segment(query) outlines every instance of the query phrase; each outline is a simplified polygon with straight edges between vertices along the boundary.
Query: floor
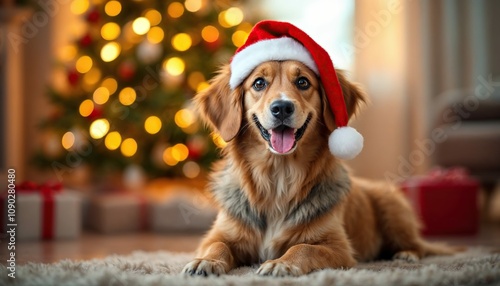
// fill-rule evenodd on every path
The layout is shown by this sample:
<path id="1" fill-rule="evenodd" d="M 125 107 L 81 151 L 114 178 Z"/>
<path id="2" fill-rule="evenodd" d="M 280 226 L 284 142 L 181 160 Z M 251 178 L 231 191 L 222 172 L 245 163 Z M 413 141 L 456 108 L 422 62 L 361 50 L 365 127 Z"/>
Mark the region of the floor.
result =
<path id="1" fill-rule="evenodd" d="M 120 254 L 125 255 L 137 250 L 150 251 L 165 250 L 179 252 L 191 252 L 195 250 L 202 237 L 201 233 L 183 234 L 166 234 L 144 233 L 113 235 L 106 235 L 88 232 L 82 234 L 80 239 L 68 241 L 37 241 L 17 242 L 16 247 L 16 260 L 17 264 L 24 264 L 30 262 L 38 262 L 49 263 L 58 261 L 63 259 L 82 260 L 105 257 L 114 254 Z M 481 227 L 478 234 L 471 236 L 462 236 L 428 237 L 427 239 L 434 241 L 443 241 L 454 245 L 477 246 L 485 246 L 500 249 L 500 224 L 494 225 L 485 225 Z M 4 238 L 0 243 L 0 251 L 1 263 L 5 265 L 8 251 Z"/>
<path id="2" fill-rule="evenodd" d="M 198 233 L 186 234 L 156 234 L 147 232 L 141 233 L 113 235 L 108 235 L 89 232 L 83 234 L 78 240 L 52 241 L 33 241 L 17 242 L 16 247 L 16 264 L 24 264 L 30 262 L 38 262 L 49 263 L 58 261 L 63 259 L 80 260 L 86 260 L 94 258 L 100 258 L 115 254 L 128 254 L 136 250 L 147 251 L 152 251 L 163 250 L 179 252 L 191 252 L 195 250 L 203 235 Z M 3 257 L 7 257 L 7 246 L 3 241 L 0 245 L 0 251 L 1 263 L 5 263 Z"/>

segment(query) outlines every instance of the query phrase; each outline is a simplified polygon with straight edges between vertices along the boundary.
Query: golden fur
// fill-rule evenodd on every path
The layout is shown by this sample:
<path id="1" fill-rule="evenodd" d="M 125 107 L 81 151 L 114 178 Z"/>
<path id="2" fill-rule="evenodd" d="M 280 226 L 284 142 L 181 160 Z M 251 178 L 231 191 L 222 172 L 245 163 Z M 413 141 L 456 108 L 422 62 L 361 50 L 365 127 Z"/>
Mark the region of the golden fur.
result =
<path id="1" fill-rule="evenodd" d="M 193 275 L 223 274 L 240 265 L 262 263 L 257 273 L 263 275 L 302 275 L 318 269 L 329 268 L 350 268 L 359 261 L 368 261 L 389 255 L 396 258 L 414 260 L 428 255 L 452 253 L 452 248 L 426 243 L 419 235 L 419 223 L 411 208 L 397 189 L 389 184 L 369 182 L 350 177 L 341 162 L 331 155 L 327 144 L 328 136 L 335 127 L 333 115 L 328 107 L 321 85 L 314 73 L 304 65 L 295 61 L 271 61 L 259 65 L 240 86 L 233 91 L 229 87 L 230 66 L 224 66 L 208 88 L 196 96 L 195 100 L 204 121 L 227 141 L 228 145 L 223 150 L 223 159 L 215 164 L 209 187 L 220 207 L 220 212 L 212 228 L 202 242 L 198 251 L 198 258 L 186 265 L 182 272 Z M 255 122 L 255 117 L 265 129 L 271 128 L 274 120 L 269 111 L 269 106 L 278 99 L 287 99 L 295 105 L 295 111 L 289 122 L 290 126 L 297 129 L 303 126 L 309 115 L 310 121 L 302 138 L 296 142 L 296 148 L 290 154 L 280 155 L 271 152 L 270 144 L 262 136 Z M 342 87 L 349 116 L 353 115 L 365 98 L 364 93 L 338 70 L 338 76 Z M 267 84 L 263 90 L 255 90 L 254 85 L 258 78 L 266 80 Z M 298 88 L 297 79 L 302 77 L 308 80 L 310 87 L 305 89 Z"/>

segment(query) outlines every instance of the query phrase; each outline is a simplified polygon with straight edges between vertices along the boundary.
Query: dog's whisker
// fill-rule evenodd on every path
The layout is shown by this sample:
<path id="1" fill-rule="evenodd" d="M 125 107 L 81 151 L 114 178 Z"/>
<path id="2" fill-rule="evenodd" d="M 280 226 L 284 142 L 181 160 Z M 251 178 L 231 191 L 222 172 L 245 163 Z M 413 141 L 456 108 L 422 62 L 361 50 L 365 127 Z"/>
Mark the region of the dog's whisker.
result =
<path id="1" fill-rule="evenodd" d="M 240 129 L 241 134 L 244 134 L 250 126 L 250 123 L 246 122 Z"/>

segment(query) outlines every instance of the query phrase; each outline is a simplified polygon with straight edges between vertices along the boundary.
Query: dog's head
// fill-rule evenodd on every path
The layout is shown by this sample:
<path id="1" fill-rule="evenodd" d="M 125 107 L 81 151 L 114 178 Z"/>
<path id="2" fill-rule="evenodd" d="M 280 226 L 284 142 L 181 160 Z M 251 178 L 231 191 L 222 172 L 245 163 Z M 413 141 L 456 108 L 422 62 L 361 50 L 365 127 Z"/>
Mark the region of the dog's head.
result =
<path id="1" fill-rule="evenodd" d="M 229 87 L 230 73 L 229 65 L 223 67 L 216 76 L 212 79 L 208 88 L 198 94 L 195 99 L 202 117 L 227 143 L 237 136 L 248 135 L 249 132 L 268 148 L 272 153 L 283 155 L 291 154 L 300 146 L 302 141 L 314 142 L 316 141 L 327 142 L 319 138 L 325 138 L 336 128 L 334 117 L 329 106 L 320 81 L 314 72 L 299 61 L 290 60 L 286 61 L 269 61 L 258 65 L 240 85 L 233 89 Z M 364 95 L 357 86 L 349 82 L 341 72 L 337 72 L 349 116 L 355 113 L 359 104 L 364 101 Z"/>

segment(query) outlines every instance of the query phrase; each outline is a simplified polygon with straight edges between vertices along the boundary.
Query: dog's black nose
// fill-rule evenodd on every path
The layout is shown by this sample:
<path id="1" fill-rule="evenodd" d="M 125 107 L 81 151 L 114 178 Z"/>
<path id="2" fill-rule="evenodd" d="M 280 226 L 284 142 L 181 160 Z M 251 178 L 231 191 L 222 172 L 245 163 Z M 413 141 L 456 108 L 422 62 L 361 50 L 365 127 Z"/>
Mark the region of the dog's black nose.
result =
<path id="1" fill-rule="evenodd" d="M 291 101 L 279 100 L 275 100 L 270 106 L 270 110 L 273 116 L 283 121 L 285 119 L 289 117 L 293 114 L 295 109 L 294 105 Z"/>

